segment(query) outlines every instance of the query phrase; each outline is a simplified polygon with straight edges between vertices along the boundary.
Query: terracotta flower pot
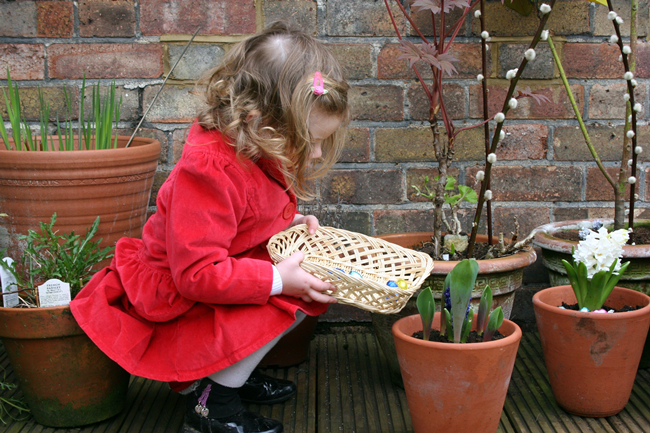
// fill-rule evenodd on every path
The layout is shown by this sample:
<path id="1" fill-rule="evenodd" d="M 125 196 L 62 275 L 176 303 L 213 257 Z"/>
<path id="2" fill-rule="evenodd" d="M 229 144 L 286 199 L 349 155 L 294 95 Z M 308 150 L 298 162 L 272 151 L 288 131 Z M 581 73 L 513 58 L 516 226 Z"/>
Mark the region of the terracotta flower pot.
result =
<path id="1" fill-rule="evenodd" d="M 39 222 L 49 222 L 53 213 L 57 213 L 56 229 L 63 233 L 74 232 L 83 235 L 99 215 L 100 223 L 96 238 L 102 238 L 101 247 L 113 245 L 123 236 L 140 237 L 146 218 L 151 189 L 160 153 L 160 144 L 158 140 L 146 138 L 135 138 L 129 148 L 124 148 L 130 137 L 120 136 L 117 149 L 72 151 L 13 151 L 0 146 L 0 210 L 9 217 L 0 217 L 0 249 L 8 248 L 8 255 L 16 259 L 24 247 L 18 239 L 19 235 L 26 235 L 29 229 L 40 230 Z"/>
<path id="2" fill-rule="evenodd" d="M 522 334 L 520 328 L 513 322 L 505 320 L 499 331 L 507 336 L 503 339 L 484 343 L 456 344 L 425 341 L 411 337 L 412 333 L 423 330 L 419 314 L 399 319 L 392 328 L 410 414 L 415 432 L 480 432 L 489 433 L 497 430 Z M 439 323 L 440 313 L 435 313 L 434 325 Z"/>
<path id="3" fill-rule="evenodd" d="M 68 306 L 60 307 L 21 309 L 15 308 L 0 308 L 0 334 L 25 400 L 37 423 L 54 427 L 76 427 L 105 420 L 121 412 L 124 406 L 130 375 L 100 351 L 77 324 Z"/>
<path id="4" fill-rule="evenodd" d="M 476 313 L 481 294 L 487 284 L 493 292 L 493 308 L 501 306 L 506 320 L 510 318 L 516 292 L 522 285 L 523 269 L 536 261 L 536 252 L 530 248 L 511 256 L 497 259 L 479 260 L 479 273 L 476 281 L 475 290 L 472 294 L 471 303 Z M 398 386 L 403 386 L 393 338 L 391 328 L 398 319 L 418 313 L 416 301 L 419 290 L 409 301 L 400 313 L 389 315 L 371 313 L 371 317 L 374 333 L 385 356 L 389 366 L 392 382 Z M 437 310 L 441 309 L 445 277 L 459 261 L 434 261 L 434 267 L 430 278 L 427 283 L 431 282 Z M 409 248 L 423 241 L 431 241 L 432 232 L 409 233 L 382 235 L 378 237 L 384 240 Z M 477 242 L 487 242 L 487 235 L 478 235 Z"/>
<path id="5" fill-rule="evenodd" d="M 650 296 L 625 288 L 615 287 L 605 304 L 617 310 L 625 305 L 633 306 L 642 305 L 642 309 L 628 312 L 603 314 L 582 312 L 558 308 L 563 301 L 569 304 L 577 302 L 571 286 L 566 285 L 541 290 L 533 296 L 533 304 L 545 361 L 553 394 L 558 404 L 568 412 L 579 416 L 602 417 L 615 415 L 623 409 L 629 400 L 646 336 L 650 325 Z"/>

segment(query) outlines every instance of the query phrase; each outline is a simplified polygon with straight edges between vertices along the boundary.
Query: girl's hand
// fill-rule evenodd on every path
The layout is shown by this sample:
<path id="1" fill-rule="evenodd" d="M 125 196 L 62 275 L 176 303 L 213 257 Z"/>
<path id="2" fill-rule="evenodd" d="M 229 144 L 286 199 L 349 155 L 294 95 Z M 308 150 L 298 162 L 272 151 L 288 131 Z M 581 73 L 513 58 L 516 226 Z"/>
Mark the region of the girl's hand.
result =
<path id="1" fill-rule="evenodd" d="M 304 258 L 304 254 L 300 250 L 276 265 L 276 267 L 280 274 L 283 283 L 282 294 L 302 299 L 304 301 L 309 303 L 313 301 L 324 303 L 337 303 L 336 299 L 326 294 L 322 293 L 328 290 L 336 290 L 335 286 L 329 283 L 324 282 L 303 270 L 300 265 Z"/>
<path id="2" fill-rule="evenodd" d="M 319 226 L 319 221 L 315 216 L 311 215 L 306 215 L 296 214 L 293 221 L 290 226 L 291 227 L 302 224 L 307 224 L 309 234 L 314 234 Z"/>

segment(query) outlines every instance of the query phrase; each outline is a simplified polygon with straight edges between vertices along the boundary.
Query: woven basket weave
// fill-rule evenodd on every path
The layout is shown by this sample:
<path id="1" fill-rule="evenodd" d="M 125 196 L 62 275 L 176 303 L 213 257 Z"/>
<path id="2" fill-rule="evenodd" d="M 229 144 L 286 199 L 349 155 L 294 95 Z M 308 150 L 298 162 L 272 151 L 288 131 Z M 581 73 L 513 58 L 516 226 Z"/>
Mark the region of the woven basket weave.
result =
<path id="1" fill-rule="evenodd" d="M 279 233 L 271 238 L 267 247 L 272 259 L 277 263 L 287 258 L 297 251 L 303 252 L 305 257 L 301 267 L 321 280 L 329 282 L 337 287 L 336 291 L 326 293 L 336 298 L 341 303 L 350 305 L 373 312 L 388 314 L 396 313 L 400 311 L 429 275 L 433 267 L 433 260 L 426 254 L 398 246 L 392 243 L 358 233 L 327 227 L 320 227 L 315 234 L 309 235 L 306 225 L 299 225 Z M 401 280 L 405 280 L 408 285 L 406 289 L 386 286 L 389 281 Z M 355 271 L 364 278 L 350 276 L 350 271 Z"/>

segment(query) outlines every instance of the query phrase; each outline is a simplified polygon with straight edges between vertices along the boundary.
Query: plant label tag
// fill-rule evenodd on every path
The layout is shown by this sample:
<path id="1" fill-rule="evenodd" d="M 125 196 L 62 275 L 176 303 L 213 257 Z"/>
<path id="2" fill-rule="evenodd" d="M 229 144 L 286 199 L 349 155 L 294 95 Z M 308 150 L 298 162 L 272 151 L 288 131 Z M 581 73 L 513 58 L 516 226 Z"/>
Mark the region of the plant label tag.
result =
<path id="1" fill-rule="evenodd" d="M 11 308 L 16 306 L 19 302 L 18 293 L 5 294 L 3 293 L 16 291 L 18 288 L 16 279 L 14 275 L 2 266 L 0 266 L 0 281 L 1 287 L 3 294 L 3 307 L 7 308 Z M 6 257 L 2 259 L 9 267 L 12 267 L 14 262 L 10 257 Z"/>
<path id="2" fill-rule="evenodd" d="M 57 279 L 50 279 L 40 286 L 38 288 L 40 307 L 51 307 L 68 305 L 71 301 L 71 297 L 70 284 Z"/>

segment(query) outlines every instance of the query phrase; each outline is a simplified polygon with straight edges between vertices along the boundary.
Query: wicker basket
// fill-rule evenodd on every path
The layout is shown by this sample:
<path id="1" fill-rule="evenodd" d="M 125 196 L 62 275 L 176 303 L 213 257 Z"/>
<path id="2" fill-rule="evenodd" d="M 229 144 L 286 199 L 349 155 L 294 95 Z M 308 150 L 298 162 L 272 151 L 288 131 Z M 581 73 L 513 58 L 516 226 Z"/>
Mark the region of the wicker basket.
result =
<path id="1" fill-rule="evenodd" d="M 335 298 L 341 303 L 350 305 L 373 312 L 388 314 L 396 313 L 400 311 L 429 275 L 433 267 L 433 261 L 428 255 L 375 238 L 358 233 L 327 227 L 320 227 L 315 234 L 309 235 L 306 225 L 298 225 L 282 232 L 271 238 L 267 247 L 272 259 L 277 263 L 287 258 L 297 251 L 301 251 L 306 255 L 301 267 L 321 280 L 331 283 L 337 287 L 336 291 L 327 293 Z M 387 286 L 388 282 L 402 280 L 407 281 L 407 289 Z M 352 271 L 360 274 L 362 278 L 350 275 Z"/>

